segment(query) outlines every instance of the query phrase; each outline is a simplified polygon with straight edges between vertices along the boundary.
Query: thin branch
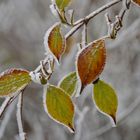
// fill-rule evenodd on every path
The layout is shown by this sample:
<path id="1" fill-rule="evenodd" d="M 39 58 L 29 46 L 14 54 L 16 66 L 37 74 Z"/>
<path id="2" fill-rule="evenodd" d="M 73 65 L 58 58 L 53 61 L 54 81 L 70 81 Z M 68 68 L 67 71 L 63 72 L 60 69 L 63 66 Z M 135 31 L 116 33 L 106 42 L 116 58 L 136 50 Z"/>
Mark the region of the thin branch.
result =
<path id="1" fill-rule="evenodd" d="M 2 117 L 6 110 L 9 106 L 17 97 L 20 93 L 19 91 L 19 93 L 15 93 L 15 95 L 11 97 L 9 96 L 8 98 L 7 96 L 3 103 L 0 109 L 0 119 Z"/>
<path id="2" fill-rule="evenodd" d="M 9 103 L 12 101 L 10 100 L 14 97 L 6 97 L 6 98 L 3 103 L 0 109 L 0 118 L 1 118 L 9 105 Z"/>
<path id="3" fill-rule="evenodd" d="M 124 0 L 123 3 L 123 7 L 122 11 L 121 11 L 119 16 L 121 19 L 122 21 L 127 11 L 128 10 L 129 10 L 131 4 L 131 0 Z"/>
<path id="4" fill-rule="evenodd" d="M 85 47 L 86 46 L 88 42 L 86 41 L 88 41 L 87 36 L 88 32 L 87 34 L 87 23 L 85 23 L 83 28 L 82 37 L 82 46 Z"/>
<path id="5" fill-rule="evenodd" d="M 20 140 L 27 140 L 26 137 L 26 133 L 24 132 L 23 125 L 22 114 L 23 100 L 23 91 L 22 91 L 19 96 L 17 107 L 17 121 L 18 125 L 19 133 Z"/>
<path id="6" fill-rule="evenodd" d="M 0 140 L 2 139 L 5 132 L 5 130 L 7 126 L 11 116 L 15 108 L 16 104 L 16 102 L 15 102 L 10 106 L 9 107 L 6 112 L 5 116 L 2 121 L 0 125 Z"/>
<path id="7" fill-rule="evenodd" d="M 96 10 L 91 13 L 84 18 L 79 19 L 79 20 L 74 23 L 74 26 L 65 36 L 66 41 L 69 37 L 71 37 L 77 30 L 78 32 L 78 28 L 79 30 L 85 23 L 86 22 L 87 23 L 93 18 L 102 12 L 113 6 L 122 1 L 123 0 L 115 0 L 113 1 L 108 3 Z M 40 71 L 42 66 L 40 65 L 36 68 L 35 72 L 39 72 Z M 43 64 L 46 65 L 48 61 L 48 57 L 47 57 L 43 60 Z M 51 74 L 49 78 L 50 78 L 52 74 Z"/>
<path id="8" fill-rule="evenodd" d="M 124 16 L 129 9 L 131 4 L 131 0 L 124 0 L 122 4 L 123 4 L 123 6 L 119 14 L 119 15 L 116 16 L 116 19 L 113 23 L 110 19 L 108 13 L 105 15 L 107 24 L 108 26 L 108 35 L 109 35 L 111 39 L 116 39 L 116 37 L 118 33 L 123 26 L 123 20 Z"/>
<path id="9" fill-rule="evenodd" d="M 111 2 L 110 2 L 96 10 L 91 13 L 84 18 L 81 19 L 75 22 L 74 25 L 77 25 L 71 29 L 66 35 L 65 38 L 67 39 L 71 36 L 80 28 L 84 25 L 85 21 L 88 22 L 93 18 L 102 12 L 113 6 L 122 1 L 123 0 L 115 0 Z"/>
<path id="10" fill-rule="evenodd" d="M 136 21 L 125 30 L 118 36 L 114 42 L 106 46 L 109 46 L 106 48 L 113 49 L 120 46 L 120 44 L 121 44 L 125 41 L 126 42 L 131 40 L 129 39 L 131 39 L 136 36 L 136 35 L 140 33 L 139 30 L 136 29 L 140 27 L 140 19 L 137 19 Z M 123 45 L 121 47 L 125 46 L 127 45 Z"/>

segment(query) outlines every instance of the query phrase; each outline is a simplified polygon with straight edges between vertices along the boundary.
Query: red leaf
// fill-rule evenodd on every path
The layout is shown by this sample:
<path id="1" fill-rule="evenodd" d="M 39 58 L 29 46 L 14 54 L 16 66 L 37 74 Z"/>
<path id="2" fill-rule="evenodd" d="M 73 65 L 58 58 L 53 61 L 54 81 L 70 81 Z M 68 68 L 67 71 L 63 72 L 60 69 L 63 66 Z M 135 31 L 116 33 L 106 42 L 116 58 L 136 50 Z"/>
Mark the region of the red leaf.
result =
<path id="1" fill-rule="evenodd" d="M 81 86 L 81 91 L 83 90 L 85 86 L 95 81 L 99 76 L 103 70 L 105 63 L 106 59 L 106 55 L 105 42 L 104 40 L 98 40 L 89 45 L 85 48 L 81 50 L 79 54 L 76 62 L 77 70 L 78 75 L 81 81 L 82 87 Z"/>

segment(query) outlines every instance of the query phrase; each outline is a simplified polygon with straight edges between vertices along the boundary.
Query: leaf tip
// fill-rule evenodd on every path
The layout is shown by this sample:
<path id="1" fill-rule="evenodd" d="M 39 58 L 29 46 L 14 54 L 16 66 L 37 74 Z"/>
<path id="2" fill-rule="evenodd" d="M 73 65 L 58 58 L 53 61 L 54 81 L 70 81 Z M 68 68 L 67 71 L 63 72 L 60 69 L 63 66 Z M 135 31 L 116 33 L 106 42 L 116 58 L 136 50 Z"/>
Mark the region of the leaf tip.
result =
<path id="1" fill-rule="evenodd" d="M 75 129 L 73 125 L 74 124 L 68 123 L 68 127 L 69 127 L 71 133 L 75 133 Z"/>
<path id="2" fill-rule="evenodd" d="M 111 119 L 112 117 L 113 123 L 113 127 L 116 127 L 117 122 L 116 117 L 116 115 L 110 115 Z"/>
<path id="3" fill-rule="evenodd" d="M 81 95 L 85 87 L 86 86 L 82 84 L 81 88 L 79 94 L 80 92 L 80 96 Z"/>
<path id="4" fill-rule="evenodd" d="M 61 61 L 61 57 L 56 57 L 56 60 L 55 58 L 57 65 L 60 65 Z"/>

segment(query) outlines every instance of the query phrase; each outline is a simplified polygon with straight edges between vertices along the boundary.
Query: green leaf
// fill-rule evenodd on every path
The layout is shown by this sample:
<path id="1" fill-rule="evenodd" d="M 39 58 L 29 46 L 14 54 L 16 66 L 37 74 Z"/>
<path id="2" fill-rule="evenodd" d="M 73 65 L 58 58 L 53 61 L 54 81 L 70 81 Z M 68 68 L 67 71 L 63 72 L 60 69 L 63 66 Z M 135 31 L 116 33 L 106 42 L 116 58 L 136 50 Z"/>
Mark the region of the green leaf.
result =
<path id="1" fill-rule="evenodd" d="M 52 54 L 53 54 L 54 57 L 57 62 L 59 62 L 60 59 L 65 50 L 66 46 L 66 45 L 65 41 L 66 42 L 63 35 L 62 34 L 60 28 L 61 30 L 61 24 L 59 23 L 54 24 L 48 31 L 47 31 L 45 36 L 44 39 L 44 43 L 47 53 L 48 51 Z"/>
<path id="2" fill-rule="evenodd" d="M 72 102 L 70 97 L 60 88 L 56 87 L 52 85 L 48 85 L 47 90 L 46 92 L 45 90 L 44 96 L 45 94 L 44 103 L 45 109 L 46 111 L 52 119 L 53 119 L 57 122 L 62 124 L 68 127 L 73 133 L 74 131 L 73 119 L 74 115 L 74 106 Z"/>
<path id="3" fill-rule="evenodd" d="M 86 85 L 90 84 L 98 79 L 99 76 L 102 72 L 104 68 L 106 60 L 106 55 L 105 40 L 101 39 L 96 41 L 95 41 L 87 46 L 87 47 L 81 50 L 78 55 L 76 63 L 77 72 L 82 84 L 81 91 L 82 93 L 82 91 Z"/>
<path id="4" fill-rule="evenodd" d="M 23 89 L 28 85 L 31 80 L 31 78 L 28 71 L 20 69 L 9 69 L 4 72 L 0 74 L 0 96 L 10 96 L 17 92 L 21 91 Z"/>
<path id="5" fill-rule="evenodd" d="M 62 79 L 59 83 L 58 86 L 64 90 L 67 94 L 71 96 L 74 95 L 75 91 L 76 93 L 77 83 L 77 79 L 78 81 L 77 77 L 76 72 L 73 72 L 67 75 L 63 78 Z"/>
<path id="6" fill-rule="evenodd" d="M 94 89 L 94 94 L 93 98 L 97 107 L 99 110 L 100 111 L 106 114 L 107 115 L 108 115 L 113 118 L 115 125 L 116 123 L 116 115 L 118 104 L 118 99 L 114 90 L 112 87 L 103 81 L 99 80 L 96 84 L 95 82 Z"/>
<path id="7" fill-rule="evenodd" d="M 71 1 L 72 0 L 55 0 L 57 6 L 60 11 L 64 11 L 64 9 L 68 6 Z"/>

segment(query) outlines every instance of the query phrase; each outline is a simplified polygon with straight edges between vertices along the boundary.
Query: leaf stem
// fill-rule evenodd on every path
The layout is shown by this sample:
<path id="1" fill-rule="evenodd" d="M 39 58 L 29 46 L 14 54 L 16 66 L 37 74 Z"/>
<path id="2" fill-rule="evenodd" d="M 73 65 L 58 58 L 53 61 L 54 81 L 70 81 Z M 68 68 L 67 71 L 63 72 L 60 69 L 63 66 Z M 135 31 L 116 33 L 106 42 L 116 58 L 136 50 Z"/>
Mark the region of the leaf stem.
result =
<path id="1" fill-rule="evenodd" d="M 88 42 L 87 33 L 87 23 L 85 23 L 83 28 L 82 37 L 82 46 L 85 47 L 86 46 Z"/>

